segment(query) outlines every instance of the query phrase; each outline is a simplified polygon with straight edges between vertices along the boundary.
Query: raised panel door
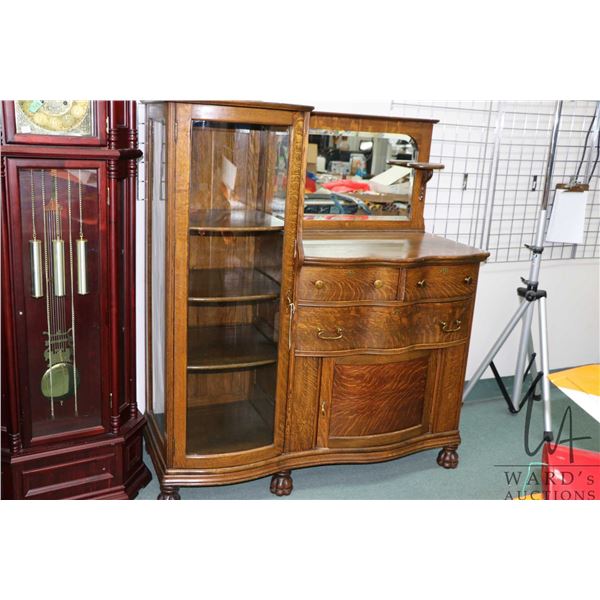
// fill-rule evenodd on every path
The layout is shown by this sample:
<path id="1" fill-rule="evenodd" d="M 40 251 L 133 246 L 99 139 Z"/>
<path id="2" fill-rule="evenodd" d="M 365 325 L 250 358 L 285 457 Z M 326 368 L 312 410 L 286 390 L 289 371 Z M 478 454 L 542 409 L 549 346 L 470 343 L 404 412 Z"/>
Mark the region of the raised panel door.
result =
<path id="1" fill-rule="evenodd" d="M 431 412 L 439 354 L 438 350 L 426 350 L 389 356 L 363 355 L 335 358 L 324 358 L 322 367 L 317 441 L 319 446 L 331 448 L 370 447 L 391 444 L 424 434 L 430 430 Z"/>

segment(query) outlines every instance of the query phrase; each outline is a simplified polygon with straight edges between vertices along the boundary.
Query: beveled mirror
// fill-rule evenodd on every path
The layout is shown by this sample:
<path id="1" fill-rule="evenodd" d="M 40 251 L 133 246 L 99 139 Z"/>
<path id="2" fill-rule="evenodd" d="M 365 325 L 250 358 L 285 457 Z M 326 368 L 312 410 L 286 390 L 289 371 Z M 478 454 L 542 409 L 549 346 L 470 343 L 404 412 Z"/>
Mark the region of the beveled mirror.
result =
<path id="1" fill-rule="evenodd" d="M 429 158 L 430 131 L 432 122 L 416 119 L 388 118 L 328 113 L 312 113 L 306 157 L 306 176 L 304 200 L 304 226 L 309 228 L 352 227 L 384 227 L 388 224 L 394 227 L 418 228 L 422 222 L 421 190 L 422 174 L 411 165 Z"/>
<path id="2" fill-rule="evenodd" d="M 417 145 L 409 135 L 352 131 L 337 131 L 322 129 L 310 129 L 307 157 L 308 178 L 306 187 L 304 211 L 307 219 L 340 218 L 409 220 L 414 173 L 413 169 L 388 165 L 388 160 L 416 160 L 418 152 Z"/>

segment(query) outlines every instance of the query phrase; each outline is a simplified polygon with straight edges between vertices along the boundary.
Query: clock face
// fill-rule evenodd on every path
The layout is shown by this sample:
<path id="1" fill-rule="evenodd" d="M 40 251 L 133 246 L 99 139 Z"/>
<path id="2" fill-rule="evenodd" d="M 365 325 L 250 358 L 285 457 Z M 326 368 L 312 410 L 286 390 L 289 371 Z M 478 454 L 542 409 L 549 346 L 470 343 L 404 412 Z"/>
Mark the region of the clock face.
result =
<path id="1" fill-rule="evenodd" d="M 93 111 L 92 102 L 87 100 L 19 100 L 15 102 L 16 133 L 25 134 L 60 135 L 87 137 L 93 136 Z"/>

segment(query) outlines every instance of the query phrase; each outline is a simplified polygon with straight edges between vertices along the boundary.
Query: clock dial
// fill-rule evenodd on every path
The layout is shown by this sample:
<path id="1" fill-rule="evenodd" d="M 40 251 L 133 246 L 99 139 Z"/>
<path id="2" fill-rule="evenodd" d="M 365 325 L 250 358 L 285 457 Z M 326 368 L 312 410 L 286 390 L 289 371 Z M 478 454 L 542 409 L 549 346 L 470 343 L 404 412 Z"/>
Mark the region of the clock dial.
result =
<path id="1" fill-rule="evenodd" d="M 17 100 L 15 104 L 16 132 L 23 134 L 63 135 L 87 137 L 93 136 L 93 111 L 92 102 L 88 100 Z"/>

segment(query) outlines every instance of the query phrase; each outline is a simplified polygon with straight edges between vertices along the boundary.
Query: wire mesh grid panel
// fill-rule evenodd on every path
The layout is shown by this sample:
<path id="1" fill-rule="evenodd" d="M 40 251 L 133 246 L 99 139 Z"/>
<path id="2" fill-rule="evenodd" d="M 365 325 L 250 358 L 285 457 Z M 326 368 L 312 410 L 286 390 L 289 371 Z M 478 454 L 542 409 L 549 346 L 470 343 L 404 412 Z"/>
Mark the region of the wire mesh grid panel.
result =
<path id="1" fill-rule="evenodd" d="M 543 192 L 555 105 L 553 101 L 524 102 L 466 101 L 420 103 L 392 102 L 392 114 L 440 119 L 432 139 L 431 161 L 445 163 L 446 169 L 429 183 L 425 213 L 427 231 L 489 250 L 492 262 L 507 262 L 527 260 L 530 254 L 523 244 L 531 243 Z M 555 162 L 553 183 L 568 182 L 575 173 L 583 155 L 583 174 L 590 170 L 595 155 L 592 143 L 585 151 L 586 135 L 598 105 L 596 101 L 568 101 L 564 103 Z M 584 241 L 580 246 L 549 244 L 543 258 L 550 259 L 600 256 L 598 233 L 600 222 L 600 198 L 598 192 L 598 175 L 596 171 L 590 182 Z M 587 136 L 593 143 L 593 136 Z"/>
<path id="2" fill-rule="evenodd" d="M 439 123 L 434 127 L 430 156 L 430 161 L 444 164 L 446 168 L 436 174 L 428 185 L 426 206 L 424 214 L 428 231 L 471 245 L 478 245 L 482 231 L 482 214 L 491 166 L 490 132 L 492 128 L 492 103 L 488 101 L 467 102 L 392 103 L 392 113 L 402 116 L 439 119 Z"/>

